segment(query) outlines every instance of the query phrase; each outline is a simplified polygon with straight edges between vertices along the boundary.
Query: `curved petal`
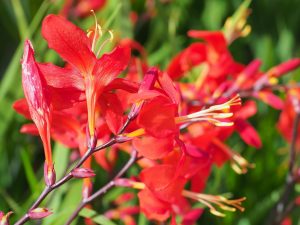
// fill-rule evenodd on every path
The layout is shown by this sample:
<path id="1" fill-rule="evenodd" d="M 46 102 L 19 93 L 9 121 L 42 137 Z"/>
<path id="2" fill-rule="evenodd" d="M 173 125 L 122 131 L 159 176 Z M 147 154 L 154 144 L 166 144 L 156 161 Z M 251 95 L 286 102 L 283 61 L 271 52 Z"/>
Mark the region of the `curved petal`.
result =
<path id="1" fill-rule="evenodd" d="M 259 136 L 255 129 L 245 120 L 239 119 L 235 121 L 235 125 L 234 125 L 242 139 L 249 145 L 250 145 L 256 148 L 260 148 L 262 144 Z"/>
<path id="2" fill-rule="evenodd" d="M 70 22 L 64 18 L 60 16 L 53 15 L 49 15 L 43 20 L 42 29 L 42 34 L 48 43 L 49 47 L 55 50 L 62 58 L 75 67 L 80 71 L 83 75 L 91 73 L 96 61 L 96 58 L 94 54 L 91 50 L 90 41 L 84 31 Z"/>
<path id="3" fill-rule="evenodd" d="M 129 62 L 130 58 L 130 49 L 128 48 L 116 47 L 112 52 L 108 54 L 104 54 L 97 62 L 93 70 L 93 74 L 95 77 L 95 91 L 98 92 L 102 92 L 103 88 L 112 82 L 127 66 Z"/>
<path id="4" fill-rule="evenodd" d="M 84 91 L 85 87 L 84 86 L 84 81 L 82 77 L 78 72 L 78 71 L 73 69 L 72 67 L 59 67 L 50 63 L 38 63 L 38 66 L 42 73 L 48 85 L 53 87 L 56 88 L 74 88 L 79 90 Z"/>
<path id="5" fill-rule="evenodd" d="M 144 136 L 146 137 L 138 138 L 133 140 L 133 145 L 136 150 L 143 156 L 149 159 L 155 160 L 156 159 L 160 159 L 162 158 L 172 151 L 174 146 L 173 142 L 173 137 L 171 138 L 162 138 L 158 139 L 150 136 Z M 155 145 L 152 144 L 155 143 Z"/>

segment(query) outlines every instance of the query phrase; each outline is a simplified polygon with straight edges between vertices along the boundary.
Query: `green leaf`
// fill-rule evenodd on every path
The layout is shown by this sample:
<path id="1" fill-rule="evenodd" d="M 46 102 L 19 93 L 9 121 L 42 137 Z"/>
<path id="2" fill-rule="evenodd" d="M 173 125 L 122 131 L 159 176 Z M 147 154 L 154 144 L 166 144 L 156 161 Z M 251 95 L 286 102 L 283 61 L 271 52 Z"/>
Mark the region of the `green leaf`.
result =
<path id="1" fill-rule="evenodd" d="M 38 184 L 38 181 L 35 175 L 35 173 L 33 169 L 33 165 L 30 159 L 30 157 L 28 151 L 25 149 L 20 152 L 21 153 L 21 157 L 23 165 L 25 172 L 25 174 L 31 190 L 33 194 L 34 193 L 37 191 Z"/>
<path id="2" fill-rule="evenodd" d="M 27 22 L 24 11 L 23 12 L 23 7 L 20 1 L 21 0 L 12 0 L 11 2 L 13 6 L 13 9 L 15 14 L 18 27 L 19 31 L 19 35 L 22 40 L 26 39 L 24 38 L 29 38 L 28 36 L 28 32 L 29 30 Z"/>

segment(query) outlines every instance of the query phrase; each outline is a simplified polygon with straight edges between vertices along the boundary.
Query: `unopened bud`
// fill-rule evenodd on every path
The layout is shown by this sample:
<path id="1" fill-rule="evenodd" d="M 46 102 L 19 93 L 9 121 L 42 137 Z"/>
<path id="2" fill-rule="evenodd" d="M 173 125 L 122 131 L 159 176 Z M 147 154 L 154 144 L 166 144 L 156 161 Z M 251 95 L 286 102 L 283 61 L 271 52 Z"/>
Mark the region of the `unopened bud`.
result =
<path id="1" fill-rule="evenodd" d="M 92 169 L 86 168 L 77 168 L 75 169 L 70 173 L 74 176 L 72 177 L 79 178 L 90 178 L 95 176 L 96 175 Z"/>
<path id="2" fill-rule="evenodd" d="M 267 73 L 270 76 L 279 77 L 289 72 L 290 72 L 300 66 L 300 60 L 299 58 L 295 58 L 282 63 L 270 69 Z"/>
<path id="3" fill-rule="evenodd" d="M 9 225 L 10 223 L 9 224 L 9 219 L 10 215 L 14 212 L 9 212 L 6 214 L 4 214 L 1 210 L 0 212 L 0 225 Z"/>
<path id="4" fill-rule="evenodd" d="M 46 185 L 50 187 L 51 186 L 55 183 L 56 179 L 56 175 L 55 171 L 54 166 L 53 164 L 49 165 L 46 162 L 44 165 L 44 178 Z"/>
<path id="5" fill-rule="evenodd" d="M 52 214 L 51 210 L 50 212 L 49 209 L 45 208 L 36 208 L 31 210 L 30 210 L 28 214 L 29 218 L 34 220 L 37 219 L 41 219 L 46 217 Z"/>
<path id="6" fill-rule="evenodd" d="M 87 145 L 89 149 L 94 149 L 96 147 L 97 141 L 97 135 L 96 130 L 93 135 L 90 135 L 89 129 L 87 126 L 86 131 L 86 133 Z"/>

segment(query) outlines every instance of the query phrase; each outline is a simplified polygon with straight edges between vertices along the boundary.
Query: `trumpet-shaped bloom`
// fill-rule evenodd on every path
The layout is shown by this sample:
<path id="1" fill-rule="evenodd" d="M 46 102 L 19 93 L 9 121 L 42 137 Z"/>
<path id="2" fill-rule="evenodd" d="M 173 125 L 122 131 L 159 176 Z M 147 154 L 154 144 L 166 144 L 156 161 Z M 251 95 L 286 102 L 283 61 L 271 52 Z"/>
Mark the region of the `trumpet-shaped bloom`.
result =
<path id="1" fill-rule="evenodd" d="M 29 40 L 26 40 L 24 48 L 24 52 L 22 60 L 22 82 L 24 93 L 29 109 L 30 115 L 36 126 L 43 143 L 44 150 L 45 156 L 45 180 L 47 185 L 53 184 L 55 180 L 55 175 L 53 166 L 51 149 L 50 136 L 51 110 L 51 106 L 48 91 L 46 87 L 46 83 L 39 69 L 34 57 L 34 51 L 31 44 Z"/>
<path id="2" fill-rule="evenodd" d="M 96 103 L 106 87 L 126 68 L 130 57 L 130 49 L 128 48 L 117 47 L 110 53 L 102 55 L 99 59 L 97 57 L 101 51 L 103 45 L 100 45 L 99 49 L 96 49 L 102 31 L 99 25 L 96 22 L 95 29 L 87 34 L 78 27 L 62 17 L 54 15 L 49 15 L 43 20 L 42 31 L 43 37 L 47 40 L 49 47 L 53 49 L 68 63 L 69 63 L 74 71 L 65 79 L 70 79 L 70 83 L 74 83 L 84 89 L 87 103 L 89 130 L 89 134 L 93 139 L 95 135 Z M 59 73 L 57 77 L 51 77 L 55 80 L 56 79 L 59 84 Z M 64 84 L 60 84 L 64 87 L 69 84 L 64 80 Z M 79 78 L 77 74 L 81 74 L 81 78 Z"/>

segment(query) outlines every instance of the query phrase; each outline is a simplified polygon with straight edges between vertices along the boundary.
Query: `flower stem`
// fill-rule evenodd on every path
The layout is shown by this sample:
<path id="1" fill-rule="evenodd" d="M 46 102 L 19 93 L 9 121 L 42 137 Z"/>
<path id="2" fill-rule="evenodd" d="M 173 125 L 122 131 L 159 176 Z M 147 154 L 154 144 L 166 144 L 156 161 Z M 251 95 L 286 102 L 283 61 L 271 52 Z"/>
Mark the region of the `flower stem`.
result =
<path id="1" fill-rule="evenodd" d="M 133 150 L 130 158 L 127 162 L 123 167 L 112 180 L 89 197 L 85 199 L 84 198 L 72 214 L 68 220 L 65 224 L 66 225 L 70 225 L 78 215 L 81 210 L 88 204 L 100 196 L 104 194 L 113 187 L 115 186 L 115 180 L 119 178 L 125 174 L 127 170 L 131 167 L 136 160 L 137 158 L 137 151 L 135 150 Z"/>
<path id="2" fill-rule="evenodd" d="M 104 149 L 116 143 L 116 141 L 114 137 L 107 142 L 97 147 L 88 149 L 88 150 L 76 164 L 71 170 L 69 173 L 68 173 L 62 178 L 54 184 L 51 186 L 46 186 L 38 198 L 33 204 L 30 208 L 29 211 L 38 207 L 41 203 L 52 191 L 61 186 L 71 179 L 73 178 L 72 171 L 75 169 L 79 168 L 92 154 L 96 152 Z M 17 221 L 14 225 L 20 225 L 24 224 L 28 221 L 30 220 L 30 219 L 27 212 L 26 214 Z"/>
<path id="3" fill-rule="evenodd" d="M 290 211 L 288 208 L 289 208 L 289 199 L 291 194 L 292 194 L 295 184 L 294 171 L 296 164 L 296 143 L 298 132 L 298 127 L 300 120 L 300 113 L 296 111 L 296 116 L 293 124 L 292 139 L 292 140 L 289 153 L 289 164 L 285 187 L 283 192 L 279 200 L 271 211 L 268 224 L 271 225 L 280 225 L 282 221 L 286 215 L 287 210 Z"/>

